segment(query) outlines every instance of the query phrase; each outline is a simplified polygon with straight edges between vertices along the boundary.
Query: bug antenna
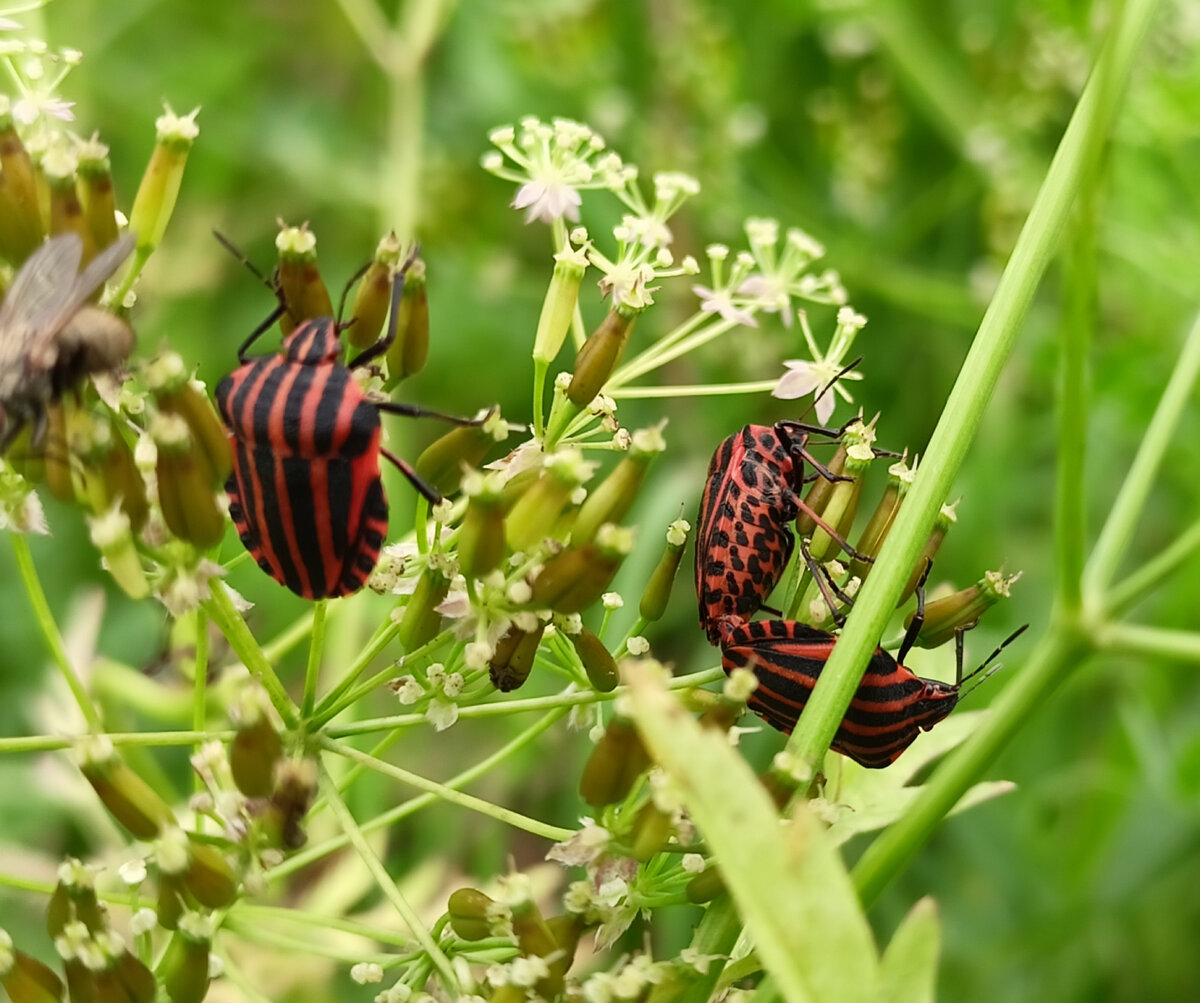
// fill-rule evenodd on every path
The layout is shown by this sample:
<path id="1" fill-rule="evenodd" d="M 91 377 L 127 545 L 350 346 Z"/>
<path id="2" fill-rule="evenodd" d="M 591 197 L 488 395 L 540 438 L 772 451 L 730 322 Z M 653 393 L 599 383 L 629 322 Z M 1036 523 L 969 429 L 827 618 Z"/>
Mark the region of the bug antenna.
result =
<path id="1" fill-rule="evenodd" d="M 1028 629 L 1029 623 L 1020 627 L 1011 634 L 975 669 L 962 678 L 959 683 L 960 687 L 968 681 L 977 676 L 994 661 L 1007 646 Z M 986 673 L 964 692 L 960 689 L 959 699 L 961 699 L 976 689 L 988 678 L 1003 666 L 997 665 Z"/>
<path id="2" fill-rule="evenodd" d="M 281 295 L 277 285 L 273 278 L 267 276 L 235 245 L 219 231 L 214 228 L 212 232 L 215 238 L 244 266 L 264 284 L 268 287 L 277 298 Z"/>
<path id="3" fill-rule="evenodd" d="M 805 410 L 802 414 L 802 417 L 815 409 L 817 403 L 826 393 L 830 392 L 839 380 L 848 373 L 854 370 L 863 361 L 863 357 L 859 356 L 840 370 L 817 392 L 813 396 L 812 402 Z"/>

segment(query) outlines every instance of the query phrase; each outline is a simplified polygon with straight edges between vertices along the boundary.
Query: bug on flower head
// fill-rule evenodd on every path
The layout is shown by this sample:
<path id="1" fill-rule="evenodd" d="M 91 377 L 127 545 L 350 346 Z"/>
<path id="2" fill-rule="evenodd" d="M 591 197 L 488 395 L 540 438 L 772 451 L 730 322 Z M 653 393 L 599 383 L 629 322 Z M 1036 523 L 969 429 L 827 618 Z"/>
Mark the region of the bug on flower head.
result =
<path id="1" fill-rule="evenodd" d="M 130 232 L 123 235 L 80 270 L 84 245 L 76 233 L 65 233 L 50 238 L 33 251 L 17 273 L 0 306 L 0 454 L 26 425 L 32 426 L 30 444 L 35 451 L 43 446 L 47 423 L 46 408 L 90 374 L 116 368 L 128 357 L 135 344 L 134 332 L 124 320 L 86 302 L 132 252 L 136 240 Z"/>
<path id="2" fill-rule="evenodd" d="M 387 457 L 431 504 L 442 498 L 407 462 L 382 449 L 380 412 L 441 418 L 460 425 L 479 424 L 479 420 L 458 419 L 411 405 L 369 401 L 351 372 L 382 355 L 394 339 L 405 271 L 415 258 L 415 251 L 395 274 L 391 299 L 391 318 L 385 336 L 344 365 L 338 326 L 331 316 L 304 320 L 283 340 L 283 354 L 247 357 L 248 350 L 287 308 L 284 303 L 244 341 L 238 352 L 240 367 L 219 382 L 215 396 L 234 451 L 234 469 L 227 485 L 231 514 L 241 541 L 263 571 L 301 597 L 315 599 L 348 595 L 362 588 L 377 562 L 387 532 L 388 510 L 380 475 L 380 456 Z"/>

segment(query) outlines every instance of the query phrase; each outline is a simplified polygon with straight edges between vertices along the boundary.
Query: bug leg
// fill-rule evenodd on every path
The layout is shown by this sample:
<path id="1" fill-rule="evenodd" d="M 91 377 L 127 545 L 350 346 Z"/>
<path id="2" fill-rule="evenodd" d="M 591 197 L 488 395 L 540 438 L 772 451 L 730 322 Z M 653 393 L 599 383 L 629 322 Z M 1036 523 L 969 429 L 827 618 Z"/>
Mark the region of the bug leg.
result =
<path id="1" fill-rule="evenodd" d="M 902 665 L 907 655 L 911 651 L 924 624 L 925 618 L 925 593 L 924 586 L 932 567 L 932 560 L 927 558 L 924 569 L 916 586 L 917 606 L 896 657 L 897 662 Z M 961 672 L 961 636 L 957 636 L 957 642 L 959 646 L 959 669 Z"/>
<path id="2" fill-rule="evenodd" d="M 367 262 L 360 266 L 350 278 L 343 288 L 338 304 L 336 321 L 339 332 L 348 328 L 350 324 L 342 325 L 342 319 L 344 312 L 347 297 L 351 288 L 365 275 L 372 262 Z"/>
<path id="3" fill-rule="evenodd" d="M 281 302 L 262 323 L 255 328 L 239 347 L 237 355 L 239 362 L 244 365 L 248 360 L 246 354 L 255 341 L 274 325 L 279 318 L 286 312 L 286 306 Z"/>
<path id="4" fill-rule="evenodd" d="M 380 453 L 390 461 L 409 481 L 416 490 L 433 505 L 439 504 L 443 500 L 443 496 L 434 487 L 424 480 L 408 462 L 386 450 L 381 448 Z"/>
<path id="5" fill-rule="evenodd" d="M 408 270 L 420 255 L 420 244 L 414 244 L 408 255 L 394 275 L 390 305 L 387 331 L 381 339 L 361 352 L 353 359 L 346 364 L 348 368 L 352 369 L 362 366 L 385 353 L 396 337 L 399 314 L 399 308 L 403 292 L 405 276 Z"/>
<path id="6" fill-rule="evenodd" d="M 847 606 L 853 605 L 853 599 L 844 592 L 834 581 L 825 567 L 817 562 L 810 552 L 806 539 L 800 541 L 801 553 L 805 564 L 824 600 L 836 625 L 840 628 L 845 623 L 845 616 L 838 605 L 838 601 Z"/>
<path id="7" fill-rule="evenodd" d="M 850 558 L 869 564 L 874 564 L 874 558 L 857 551 L 832 527 L 797 496 L 793 495 L 791 500 L 797 512 L 801 512 L 813 520 L 816 525 L 827 533 L 838 545 L 840 550 Z"/>

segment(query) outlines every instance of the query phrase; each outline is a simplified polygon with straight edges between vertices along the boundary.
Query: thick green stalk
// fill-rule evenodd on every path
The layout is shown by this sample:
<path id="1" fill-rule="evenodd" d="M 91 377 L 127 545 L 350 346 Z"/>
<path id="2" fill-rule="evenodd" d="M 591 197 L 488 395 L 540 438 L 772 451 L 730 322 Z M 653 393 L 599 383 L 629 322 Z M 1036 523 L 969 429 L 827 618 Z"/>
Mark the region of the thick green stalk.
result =
<path id="1" fill-rule="evenodd" d="M 788 750 L 815 771 L 858 686 L 867 663 L 907 579 L 979 425 L 1032 297 L 1053 253 L 1082 179 L 1095 161 L 1115 119 L 1119 97 L 1128 78 L 1135 53 L 1156 4 L 1155 0 L 1131 0 L 1114 25 L 1109 43 L 1076 108 L 931 439 L 926 456 L 873 569 L 788 744 Z"/>

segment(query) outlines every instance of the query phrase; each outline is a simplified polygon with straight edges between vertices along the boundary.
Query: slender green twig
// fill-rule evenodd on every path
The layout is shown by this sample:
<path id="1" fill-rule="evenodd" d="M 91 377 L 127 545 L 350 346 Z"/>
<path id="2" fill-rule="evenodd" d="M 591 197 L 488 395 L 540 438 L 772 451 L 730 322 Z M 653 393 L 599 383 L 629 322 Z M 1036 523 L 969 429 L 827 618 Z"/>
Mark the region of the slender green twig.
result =
<path id="1" fill-rule="evenodd" d="M 457 978 L 449 960 L 431 936 L 425 925 L 387 872 L 382 862 L 371 847 L 353 815 L 337 791 L 334 781 L 322 762 L 321 769 L 321 788 L 339 822 L 341 830 L 347 835 L 352 846 L 373 877 L 384 896 L 392 904 L 440 974 L 444 985 L 454 999 L 460 992 Z"/>
<path id="2" fill-rule="evenodd" d="M 1105 600 L 1105 616 L 1113 619 L 1127 611 L 1129 607 L 1144 597 L 1200 549 L 1200 519 L 1172 541 L 1169 546 L 1109 590 Z"/>
<path id="3" fill-rule="evenodd" d="M 301 718 L 306 721 L 312 716 L 324 649 L 327 601 L 321 600 L 314 604 L 310 646 L 306 670 L 304 691 L 301 709 Z"/>
<path id="4" fill-rule="evenodd" d="M 1200 633 L 1135 624 L 1123 623 L 1106 625 L 1100 633 L 1098 647 L 1107 652 L 1117 654 L 1133 654 L 1145 656 L 1157 656 L 1191 662 L 1200 661 Z"/>

